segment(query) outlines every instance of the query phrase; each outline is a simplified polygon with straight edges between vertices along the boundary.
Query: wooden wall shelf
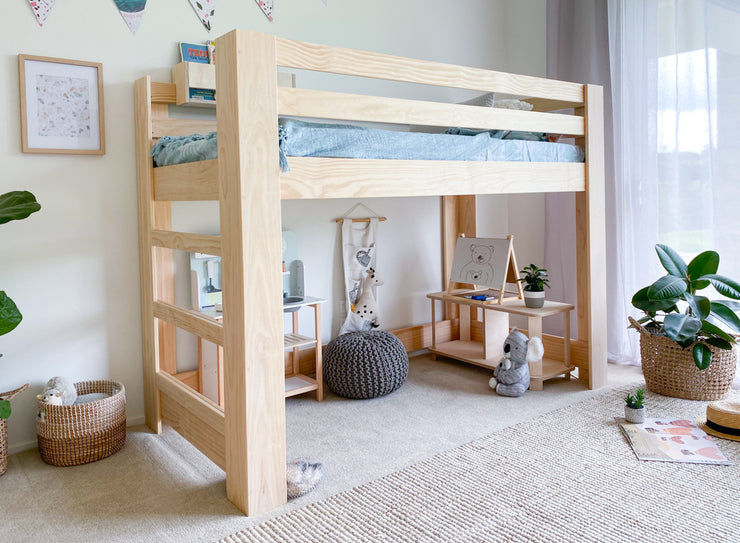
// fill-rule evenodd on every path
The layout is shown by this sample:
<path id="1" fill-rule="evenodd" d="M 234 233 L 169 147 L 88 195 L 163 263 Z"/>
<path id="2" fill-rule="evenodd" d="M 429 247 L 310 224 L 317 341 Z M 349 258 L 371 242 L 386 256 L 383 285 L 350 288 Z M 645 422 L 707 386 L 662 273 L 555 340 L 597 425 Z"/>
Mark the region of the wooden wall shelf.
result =
<path id="1" fill-rule="evenodd" d="M 190 98 L 190 88 L 216 90 L 215 64 L 210 64 L 190 62 L 181 62 L 172 67 L 172 80 L 176 87 L 176 105 L 216 108 L 216 100 L 206 100 L 195 97 Z M 295 73 L 277 72 L 277 82 L 279 87 L 295 87 Z"/>

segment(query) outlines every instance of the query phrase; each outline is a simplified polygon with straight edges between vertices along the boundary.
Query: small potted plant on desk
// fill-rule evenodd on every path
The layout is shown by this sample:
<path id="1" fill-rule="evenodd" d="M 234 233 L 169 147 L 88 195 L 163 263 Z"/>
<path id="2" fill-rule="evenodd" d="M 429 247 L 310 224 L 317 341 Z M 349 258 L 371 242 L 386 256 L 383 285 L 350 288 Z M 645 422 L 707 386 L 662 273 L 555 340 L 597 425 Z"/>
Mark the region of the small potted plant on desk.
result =
<path id="1" fill-rule="evenodd" d="M 544 287 L 550 288 L 548 280 L 548 274 L 546 269 L 537 267 L 535 264 L 531 264 L 523 268 L 520 272 L 524 276 L 518 279 L 524 283 L 523 289 L 524 293 L 524 299 L 526 307 L 533 308 L 539 308 L 543 307 L 545 299 Z"/>
<path id="2" fill-rule="evenodd" d="M 625 398 L 625 418 L 627 422 L 638 424 L 643 423 L 645 419 L 646 410 L 644 406 L 644 391 L 642 388 L 638 388 L 634 394 L 628 393 Z"/>
<path id="3" fill-rule="evenodd" d="M 632 298 L 632 305 L 645 314 L 638 322 L 630 317 L 631 326 L 640 331 L 640 346 L 643 372 L 648 390 L 669 396 L 695 400 L 716 400 L 725 396 L 730 389 L 736 371 L 735 334 L 740 333 L 740 319 L 736 313 L 740 308 L 740 283 L 718 274 L 719 256 L 715 251 L 703 251 L 687 264 L 676 251 L 667 246 L 658 244 L 655 251 L 667 273 L 652 284 L 639 290 Z M 697 293 L 710 285 L 726 299 L 712 300 Z"/>

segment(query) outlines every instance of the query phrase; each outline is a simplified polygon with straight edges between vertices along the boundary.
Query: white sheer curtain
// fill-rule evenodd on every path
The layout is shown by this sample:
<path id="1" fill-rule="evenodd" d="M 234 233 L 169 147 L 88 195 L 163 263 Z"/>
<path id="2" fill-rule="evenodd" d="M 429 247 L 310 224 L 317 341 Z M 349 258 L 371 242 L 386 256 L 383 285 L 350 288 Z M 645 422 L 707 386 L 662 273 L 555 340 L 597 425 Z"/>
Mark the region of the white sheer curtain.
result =
<path id="1" fill-rule="evenodd" d="M 663 275 L 653 248 L 657 242 L 668 244 L 689 258 L 702 250 L 713 249 L 721 254 L 719 273 L 736 279 L 740 278 L 740 135 L 740 2 L 717 0 L 668 0 L 640 2 L 609 0 L 609 34 L 614 123 L 615 188 L 614 219 L 615 245 L 608 264 L 616 270 L 609 310 L 613 323 L 625 323 L 627 315 L 637 314 L 630 302 L 632 293 Z M 609 352 L 622 357 L 637 357 L 637 334 L 620 326 L 609 325 Z"/>

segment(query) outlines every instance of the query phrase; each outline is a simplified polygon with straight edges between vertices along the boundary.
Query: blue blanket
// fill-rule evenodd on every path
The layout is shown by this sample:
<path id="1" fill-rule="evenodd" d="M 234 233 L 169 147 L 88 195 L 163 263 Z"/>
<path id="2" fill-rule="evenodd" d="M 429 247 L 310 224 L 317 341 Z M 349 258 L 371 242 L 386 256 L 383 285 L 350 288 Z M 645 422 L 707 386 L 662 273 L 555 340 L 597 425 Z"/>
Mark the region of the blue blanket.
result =
<path id="1" fill-rule="evenodd" d="M 524 134 L 529 140 L 507 139 L 514 134 L 498 130 L 480 131 L 453 129 L 444 134 L 413 133 L 360 127 L 351 125 L 312 123 L 290 119 L 279 119 L 279 152 L 282 171 L 289 171 L 287 156 L 381 159 L 489 161 L 564 162 L 584 162 L 584 152 L 582 148 L 572 145 L 542 141 L 540 135 Z M 216 132 L 205 135 L 197 134 L 183 137 L 163 136 L 152 149 L 151 153 L 156 167 L 217 158 Z"/>

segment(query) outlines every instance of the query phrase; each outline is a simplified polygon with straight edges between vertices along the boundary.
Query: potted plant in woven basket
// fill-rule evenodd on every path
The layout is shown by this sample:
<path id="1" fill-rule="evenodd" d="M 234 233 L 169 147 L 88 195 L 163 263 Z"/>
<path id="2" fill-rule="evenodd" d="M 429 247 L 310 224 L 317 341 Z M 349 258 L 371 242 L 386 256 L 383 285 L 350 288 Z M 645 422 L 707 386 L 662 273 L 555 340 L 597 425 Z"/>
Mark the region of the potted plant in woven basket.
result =
<path id="1" fill-rule="evenodd" d="M 665 245 L 657 244 L 656 249 L 660 262 L 668 273 L 649 286 L 641 289 L 632 297 L 632 305 L 646 314 L 638 321 L 630 317 L 631 326 L 640 331 L 640 346 L 643 371 L 648 389 L 664 395 L 697 400 L 714 400 L 722 398 L 730 389 L 736 369 L 735 334 L 740 333 L 740 319 L 736 313 L 740 308 L 740 285 L 734 280 L 718 274 L 719 256 L 715 251 L 704 251 L 687 264 L 676 251 Z M 712 300 L 697 293 L 710 285 L 725 299 Z"/>
<path id="2" fill-rule="evenodd" d="M 34 195 L 26 191 L 14 191 L 0 195 L 0 225 L 15 220 L 20 220 L 39 210 L 40 206 L 37 202 Z M 6 472 L 7 466 L 7 419 L 11 413 L 10 400 L 29 386 L 24 386 L 12 391 L 0 393 L 0 475 Z M 15 329 L 22 320 L 22 316 L 13 300 L 0 290 L 0 336 L 4 335 Z"/>
<path id="3" fill-rule="evenodd" d="M 523 268 L 520 272 L 524 276 L 517 280 L 523 283 L 524 299 L 526 307 L 533 308 L 539 308 L 543 307 L 545 300 L 545 287 L 549 288 L 548 274 L 546 269 L 540 268 L 534 264 L 531 264 Z"/>

